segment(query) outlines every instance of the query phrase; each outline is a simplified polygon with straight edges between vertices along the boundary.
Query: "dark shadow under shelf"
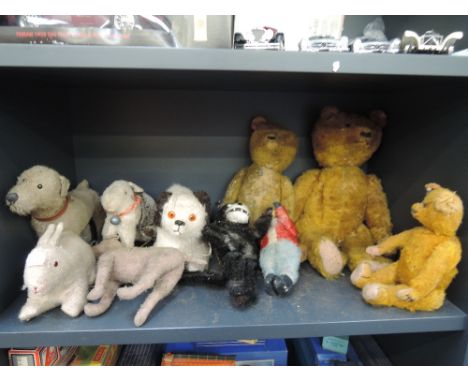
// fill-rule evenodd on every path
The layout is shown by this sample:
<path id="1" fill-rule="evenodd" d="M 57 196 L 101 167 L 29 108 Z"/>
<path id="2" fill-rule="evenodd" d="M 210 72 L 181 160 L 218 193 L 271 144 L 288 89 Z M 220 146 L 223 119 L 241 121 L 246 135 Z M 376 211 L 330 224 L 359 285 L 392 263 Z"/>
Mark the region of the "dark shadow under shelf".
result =
<path id="1" fill-rule="evenodd" d="M 133 317 L 145 296 L 141 296 L 134 301 L 116 301 L 108 312 L 98 318 L 89 318 L 83 315 L 75 319 L 70 319 L 57 308 L 27 323 L 20 322 L 16 317 L 25 299 L 24 294 L 0 314 L 0 348 L 46 345 L 79 345 L 153 343 L 211 340 L 224 340 L 254 338 L 293 338 L 330 335 L 358 335 L 425 332 L 460 331 L 465 329 L 466 314 L 449 301 L 437 312 L 412 313 L 392 308 L 374 308 L 364 303 L 358 290 L 351 285 L 347 276 L 333 282 L 327 281 L 319 276 L 307 265 L 302 265 L 300 281 L 291 296 L 284 298 L 271 297 L 261 291 L 256 305 L 244 311 L 236 310 L 230 305 L 226 290 L 202 286 L 179 285 L 173 294 L 156 308 L 145 325 L 140 328 L 133 327 Z"/>

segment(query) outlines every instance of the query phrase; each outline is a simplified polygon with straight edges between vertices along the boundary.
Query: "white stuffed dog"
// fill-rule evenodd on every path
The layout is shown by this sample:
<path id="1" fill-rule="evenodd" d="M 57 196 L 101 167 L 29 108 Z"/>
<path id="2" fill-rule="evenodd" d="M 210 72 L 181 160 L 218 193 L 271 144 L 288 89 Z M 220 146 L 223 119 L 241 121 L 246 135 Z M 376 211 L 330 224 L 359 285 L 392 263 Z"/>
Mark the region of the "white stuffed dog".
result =
<path id="1" fill-rule="evenodd" d="M 82 312 L 85 305 L 89 286 L 95 281 L 96 263 L 94 254 L 90 246 L 76 234 L 68 231 L 63 231 L 64 227 L 63 223 L 59 223 L 56 227 L 54 224 L 49 225 L 44 234 L 40 237 L 36 246 L 29 254 L 26 261 L 24 272 L 24 289 L 28 289 L 28 299 L 19 314 L 19 320 L 26 321 L 60 305 L 63 312 L 72 317 L 76 317 Z"/>
<path id="2" fill-rule="evenodd" d="M 157 211 L 156 216 L 157 234 L 155 246 L 160 247 L 170 247 L 178 249 L 186 256 L 186 269 L 191 272 L 206 270 L 211 253 L 211 248 L 202 238 L 202 231 L 209 219 L 210 203 L 210 199 L 207 193 L 203 191 L 193 192 L 189 189 L 180 185 L 176 184 L 160 195 L 157 201 Z"/>
<path id="3" fill-rule="evenodd" d="M 70 181 L 53 169 L 39 164 L 26 170 L 18 176 L 16 185 L 9 190 L 6 196 L 6 203 L 12 212 L 22 216 L 31 216 L 31 224 L 38 236 L 43 234 L 49 224 L 63 223 L 64 229 L 82 236 L 87 241 L 91 241 L 91 232 L 88 224 L 94 215 L 97 227 L 100 231 L 99 220 L 100 206 L 98 193 L 90 188 L 88 182 L 84 180 L 73 190 L 69 192 Z"/>
<path id="4" fill-rule="evenodd" d="M 152 197 L 145 193 L 143 189 L 137 185 L 131 182 L 123 180 L 117 180 L 106 188 L 101 197 L 101 202 L 103 207 L 107 214 L 102 233 L 103 239 L 109 239 L 113 237 L 118 237 L 123 244 L 129 248 L 134 246 L 135 240 L 144 241 L 151 241 L 155 232 L 154 222 L 156 211 L 156 204 Z"/>

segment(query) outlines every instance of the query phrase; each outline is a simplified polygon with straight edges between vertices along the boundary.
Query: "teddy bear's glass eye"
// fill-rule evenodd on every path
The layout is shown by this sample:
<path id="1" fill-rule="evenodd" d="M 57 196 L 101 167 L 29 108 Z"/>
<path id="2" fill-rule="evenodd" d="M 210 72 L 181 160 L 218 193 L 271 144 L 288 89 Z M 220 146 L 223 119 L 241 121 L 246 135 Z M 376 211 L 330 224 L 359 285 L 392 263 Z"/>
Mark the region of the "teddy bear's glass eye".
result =
<path id="1" fill-rule="evenodd" d="M 42 184 L 38 184 L 37 187 L 38 189 L 42 189 L 43 188 Z"/>
<path id="2" fill-rule="evenodd" d="M 57 267 L 59 263 L 57 262 L 59 261 L 55 261 L 53 265 L 55 266 L 53 267 Z"/>
<path id="3" fill-rule="evenodd" d="M 169 211 L 167 215 L 170 219 L 174 219 L 176 215 L 174 211 Z"/>
<path id="4" fill-rule="evenodd" d="M 192 222 L 196 220 L 196 218 L 197 218 L 195 214 L 190 214 L 188 218 L 190 222 L 191 221 Z"/>

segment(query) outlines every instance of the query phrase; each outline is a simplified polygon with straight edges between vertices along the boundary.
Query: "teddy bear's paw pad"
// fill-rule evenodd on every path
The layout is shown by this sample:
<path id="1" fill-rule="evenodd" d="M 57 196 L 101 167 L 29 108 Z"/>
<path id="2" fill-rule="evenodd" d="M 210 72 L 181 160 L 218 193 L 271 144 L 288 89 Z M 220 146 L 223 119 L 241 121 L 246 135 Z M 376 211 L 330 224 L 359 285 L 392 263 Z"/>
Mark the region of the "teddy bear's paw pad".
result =
<path id="1" fill-rule="evenodd" d="M 379 298 L 384 291 L 383 285 L 375 283 L 373 283 L 365 286 L 362 291 L 362 295 L 364 299 L 365 300 L 370 302 L 374 301 Z"/>
<path id="2" fill-rule="evenodd" d="M 325 272 L 333 276 L 340 274 L 345 264 L 344 260 L 340 251 L 336 245 L 330 240 L 323 240 L 319 245 L 319 251 L 323 266 Z"/>
<path id="3" fill-rule="evenodd" d="M 84 306 L 84 312 L 86 316 L 91 317 L 97 316 L 103 313 L 103 309 L 97 304 L 89 303 Z"/>
<path id="4" fill-rule="evenodd" d="M 368 279 L 369 279 L 372 272 L 371 265 L 366 262 L 359 264 L 352 273 L 350 277 L 351 281 L 354 285 L 358 287 L 362 287 L 364 282 Z"/>
<path id="5" fill-rule="evenodd" d="M 372 256 L 380 256 L 381 254 L 379 247 L 376 245 L 372 246 L 370 246 L 366 248 L 366 253 Z"/>
<path id="6" fill-rule="evenodd" d="M 414 301 L 413 294 L 413 289 L 411 288 L 406 288 L 398 290 L 396 294 L 397 298 L 403 301 L 409 302 L 413 302 Z"/>
<path id="7" fill-rule="evenodd" d="M 139 327 L 143 325 L 146 321 L 148 317 L 148 315 L 146 312 L 138 311 L 134 318 L 134 325 L 137 327 Z"/>

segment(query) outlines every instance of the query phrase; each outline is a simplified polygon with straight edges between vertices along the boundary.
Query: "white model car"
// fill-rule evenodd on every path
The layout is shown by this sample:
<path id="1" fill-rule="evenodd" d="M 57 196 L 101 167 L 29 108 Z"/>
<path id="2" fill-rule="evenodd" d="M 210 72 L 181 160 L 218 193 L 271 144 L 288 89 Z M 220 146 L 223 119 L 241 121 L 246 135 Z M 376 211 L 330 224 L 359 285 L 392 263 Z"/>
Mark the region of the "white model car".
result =
<path id="1" fill-rule="evenodd" d="M 454 49 L 454 44 L 459 40 L 463 38 L 463 32 L 454 32 L 446 36 L 445 38 L 440 34 L 434 31 L 428 31 L 420 36 L 415 32 L 411 31 L 405 31 L 400 46 L 400 51 L 407 53 L 424 53 L 447 54 L 453 53 Z"/>
<path id="2" fill-rule="evenodd" d="M 345 35 L 339 39 L 335 38 L 331 36 L 313 36 L 304 38 L 300 41 L 299 46 L 299 51 L 316 52 L 349 52 L 348 43 L 348 39 Z"/>
<path id="3" fill-rule="evenodd" d="M 394 39 L 390 41 L 386 40 L 381 40 L 365 37 L 361 37 L 353 40 L 350 44 L 350 48 L 352 52 L 357 53 L 398 53 L 400 50 L 400 39 Z"/>

